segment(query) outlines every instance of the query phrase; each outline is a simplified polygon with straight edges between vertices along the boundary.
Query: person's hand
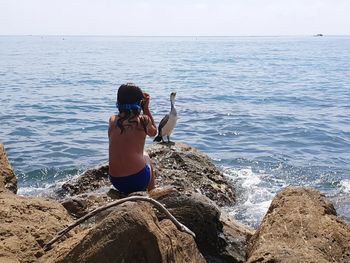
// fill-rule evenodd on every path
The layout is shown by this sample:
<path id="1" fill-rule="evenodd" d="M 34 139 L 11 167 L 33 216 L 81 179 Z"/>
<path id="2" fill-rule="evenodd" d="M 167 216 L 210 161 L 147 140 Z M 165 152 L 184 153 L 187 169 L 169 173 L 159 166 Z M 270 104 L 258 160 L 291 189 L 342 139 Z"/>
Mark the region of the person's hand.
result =
<path id="1" fill-rule="evenodd" d="M 149 110 L 149 106 L 150 96 L 148 93 L 143 93 L 143 95 L 144 95 L 142 104 L 144 112 L 146 110 Z"/>

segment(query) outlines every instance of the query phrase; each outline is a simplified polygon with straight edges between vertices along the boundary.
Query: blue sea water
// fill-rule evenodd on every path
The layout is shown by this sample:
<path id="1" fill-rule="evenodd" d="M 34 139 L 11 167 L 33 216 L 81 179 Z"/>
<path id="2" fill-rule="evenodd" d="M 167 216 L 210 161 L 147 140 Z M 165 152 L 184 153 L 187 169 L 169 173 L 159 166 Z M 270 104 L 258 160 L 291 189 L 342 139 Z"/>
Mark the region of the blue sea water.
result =
<path id="1" fill-rule="evenodd" d="M 11 162 L 18 176 L 19 194 L 28 195 L 45 195 L 49 190 L 84 170 L 105 162 L 108 157 L 107 129 L 109 116 L 115 113 L 115 96 L 118 85 L 132 81 L 151 94 L 151 109 L 157 122 L 169 111 L 169 93 L 176 90 L 179 121 L 172 137 L 174 141 L 185 142 L 208 154 L 234 184 L 238 197 L 238 204 L 228 210 L 240 221 L 255 227 L 260 222 L 276 192 L 289 185 L 311 186 L 321 191 L 333 201 L 340 216 L 350 222 L 350 37 L 127 37 L 22 36 L 13 37 L 1 36 L 0 41 L 0 142 L 4 144 Z"/>

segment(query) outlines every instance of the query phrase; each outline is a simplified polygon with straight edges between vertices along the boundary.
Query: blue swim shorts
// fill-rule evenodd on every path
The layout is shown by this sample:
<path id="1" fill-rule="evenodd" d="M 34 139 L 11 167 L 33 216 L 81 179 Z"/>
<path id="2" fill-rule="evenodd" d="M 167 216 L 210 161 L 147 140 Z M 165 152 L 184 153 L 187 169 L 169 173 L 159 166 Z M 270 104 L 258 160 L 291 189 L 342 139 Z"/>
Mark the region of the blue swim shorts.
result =
<path id="1" fill-rule="evenodd" d="M 151 177 L 151 172 L 150 167 L 147 163 L 144 168 L 139 172 L 135 174 L 128 176 L 113 176 L 109 175 L 109 178 L 114 187 L 121 192 L 125 194 L 129 194 L 133 192 L 142 191 L 146 191 L 147 188 L 149 184 Z"/>

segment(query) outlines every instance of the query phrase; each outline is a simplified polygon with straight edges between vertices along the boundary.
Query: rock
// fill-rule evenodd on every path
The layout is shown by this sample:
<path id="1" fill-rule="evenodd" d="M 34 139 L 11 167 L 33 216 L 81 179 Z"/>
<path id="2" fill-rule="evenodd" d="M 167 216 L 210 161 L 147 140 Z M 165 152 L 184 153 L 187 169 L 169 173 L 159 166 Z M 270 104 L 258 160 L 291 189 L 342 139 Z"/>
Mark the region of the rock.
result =
<path id="1" fill-rule="evenodd" d="M 116 199 L 120 199 L 125 197 L 125 195 L 121 195 L 118 191 L 112 189 L 106 193 L 87 193 L 78 195 L 71 197 L 69 196 L 62 200 L 61 203 L 73 217 L 78 218 L 83 216 L 89 212 L 112 201 Z"/>
<path id="2" fill-rule="evenodd" d="M 69 223 L 73 221 L 63 206 L 57 202 L 40 198 L 22 197 L 6 191 L 0 194 L 0 262 L 36 262 L 44 253 L 42 246 L 57 234 L 56 233 Z"/>
<path id="3" fill-rule="evenodd" d="M 273 201 L 263 221 L 256 232 L 239 224 L 225 212 L 221 206 L 232 206 L 235 200 L 233 189 L 229 182 L 206 156 L 186 144 L 177 143 L 173 145 L 164 145 L 160 144 L 149 146 L 148 151 L 155 164 L 158 188 L 150 192 L 149 196 L 164 204 L 174 216 L 196 234 L 195 238 L 178 230 L 173 223 L 160 213 L 156 213 L 150 204 L 142 202 L 124 204 L 104 211 L 94 216 L 66 234 L 65 239 L 55 243 L 52 250 L 44 252 L 42 247 L 67 225 L 73 222 L 66 209 L 76 217 L 80 217 L 97 207 L 125 196 L 110 187 L 108 176 L 108 165 L 86 171 L 79 177 L 66 183 L 57 194 L 64 207 L 55 200 L 17 196 L 16 178 L 8 161 L 2 144 L 0 150 L 0 262 L 32 263 L 37 262 L 47 263 L 84 262 L 180 262 L 283 262 L 337 262 L 341 263 L 350 262 L 350 227 L 337 217 L 334 207 L 318 192 L 309 188 L 289 187 L 280 192 Z M 147 192 L 139 192 L 132 195 L 145 195 Z"/>
<path id="4" fill-rule="evenodd" d="M 179 220 L 196 233 L 196 241 L 200 250 L 210 262 L 243 262 L 246 256 L 245 251 L 246 240 L 252 233 L 247 230 L 239 232 L 233 219 L 224 226 L 220 219 L 220 209 L 216 206 L 232 205 L 235 201 L 233 188 L 228 181 L 207 156 L 185 144 L 177 143 L 172 145 L 158 144 L 150 146 L 147 150 L 154 164 L 158 188 L 151 192 L 150 196 L 165 204 Z M 90 200 L 92 196 L 97 196 L 96 191 L 100 188 L 110 184 L 108 180 L 108 164 L 99 168 L 88 170 L 77 178 L 68 182 L 63 185 L 63 193 L 70 195 L 62 203 L 72 215 L 79 218 L 97 206 Z M 109 192 L 108 196 L 117 199 L 125 197 L 115 190 Z M 95 217 L 95 222 L 99 222 L 109 215 L 109 211 Z M 111 200 L 102 200 L 100 195 L 98 204 L 102 205 Z"/>
<path id="5" fill-rule="evenodd" d="M 196 235 L 195 239 L 199 249 L 208 262 L 244 262 L 246 257 L 246 246 L 247 240 L 252 234 L 251 230 L 236 223 L 234 219 L 230 217 L 226 214 L 222 222 L 220 217 L 221 212 L 215 203 L 208 198 L 200 194 L 192 192 L 172 192 L 167 195 L 157 198 L 157 201 L 161 202 L 178 220 L 192 230 Z M 158 216 L 162 218 L 163 214 Z"/>
<path id="6" fill-rule="evenodd" d="M 146 149 L 154 163 L 157 185 L 160 186 L 172 186 L 181 191 L 192 190 L 203 194 L 220 206 L 232 206 L 235 202 L 235 196 L 233 187 L 228 180 L 223 174 L 212 162 L 210 158 L 193 148 L 183 143 L 176 143 L 175 145 L 157 144 L 153 144 Z M 102 187 L 111 186 L 108 177 L 109 165 L 104 165 L 95 169 L 88 170 L 78 177 L 63 184 L 62 189 L 57 194 L 62 198 L 68 194 L 72 196 L 95 191 Z"/>
<path id="7" fill-rule="evenodd" d="M 316 263 L 336 262 L 343 263 L 350 262 L 350 226 L 343 222 L 336 216 L 336 212 L 332 204 L 327 201 L 326 198 L 317 191 L 309 188 L 295 187 L 288 187 L 276 195 L 270 206 L 268 211 L 258 229 L 249 242 L 248 253 L 248 262 L 279 262 L 283 263 L 304 262 L 318 262 Z"/>
<path id="8" fill-rule="evenodd" d="M 196 235 L 196 242 L 200 250 L 206 254 L 215 254 L 220 248 L 222 241 L 218 235 L 221 231 L 223 226 L 219 220 L 220 216 L 220 210 L 213 201 L 200 194 L 191 192 L 185 193 L 176 192 L 159 198 L 156 200 L 163 204 L 174 217 L 193 231 Z M 161 219 L 163 215 L 159 215 Z"/>
<path id="9" fill-rule="evenodd" d="M 192 236 L 186 233 L 179 231 L 173 223 L 167 219 L 159 222 L 156 217 L 151 205 L 143 202 L 136 203 L 126 203 L 117 207 L 101 222 L 97 226 L 93 228 L 82 238 L 80 242 L 75 241 L 71 248 L 66 254 L 62 255 L 62 250 L 58 249 L 50 251 L 42 260 L 48 263 L 65 263 L 78 262 L 82 263 L 95 262 L 103 263 L 124 262 L 132 263 L 153 262 L 206 262 L 198 250 Z M 71 241 L 67 240 L 59 246 Z M 66 250 L 69 246 L 65 245 Z"/>
<path id="10" fill-rule="evenodd" d="M 8 160 L 5 149 L 3 145 L 4 144 L 0 144 L 0 191 L 6 189 L 16 194 L 17 192 L 17 179 L 11 165 Z"/>
<path id="11" fill-rule="evenodd" d="M 221 237 L 225 240 L 225 246 L 221 249 L 220 253 L 223 258 L 227 258 L 232 259 L 228 262 L 245 262 L 247 257 L 247 245 L 249 240 L 253 235 L 255 231 L 247 226 L 239 223 L 233 218 L 228 214 L 226 212 L 222 211 L 220 218 L 220 220 L 223 225 L 222 233 Z"/>
<path id="12" fill-rule="evenodd" d="M 82 198 L 74 197 L 75 198 L 70 198 L 66 199 L 62 202 L 61 203 L 65 209 L 69 212 L 69 214 L 76 218 L 82 217 L 83 216 L 88 213 L 87 209 L 88 207 L 87 200 Z"/>
<path id="13" fill-rule="evenodd" d="M 58 196 L 65 197 L 67 194 L 72 196 L 77 195 L 84 193 L 91 192 L 106 186 L 110 186 L 111 184 L 108 178 L 108 173 L 109 165 L 103 165 L 95 169 L 91 169 L 86 171 L 80 175 L 76 178 L 68 181 L 62 185 L 62 189 L 57 192 Z"/>
<path id="14" fill-rule="evenodd" d="M 155 144 L 147 148 L 147 151 L 154 162 L 157 184 L 161 186 L 171 185 L 182 191 L 192 190 L 203 194 L 220 206 L 227 206 L 235 204 L 235 196 L 233 187 L 221 171 L 217 169 L 208 156 L 207 156 L 186 144 L 180 143 L 176 143 L 175 145 L 159 144 Z"/>

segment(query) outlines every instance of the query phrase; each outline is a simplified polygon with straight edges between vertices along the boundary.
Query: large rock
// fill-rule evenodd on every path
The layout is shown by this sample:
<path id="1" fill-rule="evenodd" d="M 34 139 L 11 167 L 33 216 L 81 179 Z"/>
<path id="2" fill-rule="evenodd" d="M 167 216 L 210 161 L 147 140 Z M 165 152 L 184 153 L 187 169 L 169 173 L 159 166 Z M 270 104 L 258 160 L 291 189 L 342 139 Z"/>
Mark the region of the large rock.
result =
<path id="1" fill-rule="evenodd" d="M 224 206 L 233 205 L 235 202 L 235 196 L 233 188 L 221 171 L 215 166 L 208 156 L 205 155 L 194 148 L 182 143 L 176 143 L 175 145 L 165 144 L 155 144 L 148 148 L 147 150 L 155 165 L 155 169 L 157 176 L 157 182 L 160 186 L 167 185 L 171 185 L 182 191 L 192 190 L 200 193 L 206 196 L 220 206 Z"/>
<path id="2" fill-rule="evenodd" d="M 320 263 L 333 262 L 346 263 L 350 262 L 350 227 L 336 216 L 336 212 L 332 204 L 327 201 L 324 196 L 317 191 L 309 188 L 293 187 L 289 187 L 278 193 L 274 199 L 269 209 L 260 226 L 250 241 L 248 253 L 249 257 L 247 262 L 280 262 L 284 263 L 311 262 Z"/>
<path id="3" fill-rule="evenodd" d="M 147 150 L 154 164 L 157 183 L 160 187 L 176 189 L 176 193 L 162 195 L 162 198 L 156 198 L 154 191 L 149 194 L 167 206 L 179 220 L 196 233 L 196 242 L 200 250 L 209 262 L 243 262 L 246 257 L 246 248 L 247 239 L 252 235 L 252 231 L 246 227 L 240 226 L 231 217 L 223 223 L 220 218 L 221 212 L 218 206 L 231 205 L 235 202 L 233 187 L 207 156 L 185 144 L 177 143 L 172 145 L 162 144 L 156 144 L 149 146 Z M 60 196 L 66 196 L 62 203 L 73 216 L 81 217 L 98 204 L 102 205 L 111 199 L 118 199 L 126 196 L 118 194 L 112 196 L 100 195 L 100 189 L 109 185 L 108 176 L 108 164 L 99 168 L 88 170 L 78 177 L 64 184 Z M 108 216 L 106 212 L 96 217 L 97 222 Z"/>
<path id="4" fill-rule="evenodd" d="M 47 263 L 68 263 L 75 262 L 86 263 L 91 262 L 108 263 L 129 262 L 127 263 L 160 262 L 206 262 L 198 250 L 192 236 L 186 233 L 179 231 L 169 219 L 158 221 L 150 204 L 142 202 L 136 203 L 127 203 L 117 207 L 101 222 L 96 226 L 90 230 L 86 236 L 82 238 L 80 242 L 73 241 L 71 248 L 66 254 L 62 255 L 59 248 L 48 253 L 43 259 Z M 71 242 L 67 240 L 59 245 L 64 247 L 64 243 Z M 66 250 L 69 246 L 65 245 Z"/>
<path id="5" fill-rule="evenodd" d="M 246 258 L 246 248 L 247 240 L 253 234 L 251 230 L 236 223 L 234 219 L 225 214 L 224 217 L 221 217 L 221 212 L 217 205 L 205 196 L 197 193 L 189 192 L 171 192 L 173 193 L 158 197 L 157 201 L 161 202 L 178 220 L 192 230 L 196 235 L 196 242 L 201 252 L 209 262 L 244 262 Z M 165 215 L 159 214 L 160 219 Z"/>
<path id="6" fill-rule="evenodd" d="M 0 191 L 6 189 L 16 194 L 17 192 L 17 180 L 14 172 L 8 160 L 5 149 L 3 145 L 4 144 L 0 144 Z"/>
<path id="7" fill-rule="evenodd" d="M 206 196 L 220 206 L 232 206 L 235 202 L 235 196 L 233 187 L 228 180 L 223 174 L 212 162 L 210 158 L 192 147 L 182 143 L 173 144 L 154 144 L 148 147 L 147 151 L 154 163 L 155 171 L 157 177 L 156 180 L 158 186 L 174 186 L 180 191 L 193 190 Z M 68 195 L 74 196 L 95 191 L 103 187 L 112 186 L 108 179 L 108 172 L 109 166 L 107 164 L 94 169 L 88 170 L 76 178 L 65 183 L 59 191 L 57 191 L 58 197 L 65 197 Z"/>
<path id="8" fill-rule="evenodd" d="M 57 202 L 39 198 L 21 197 L 7 191 L 0 193 L 0 262 L 19 262 L 23 263 L 36 262 L 44 253 L 42 246 L 54 237 L 59 230 L 72 221 L 72 219 L 62 205 Z"/>
<path id="9" fill-rule="evenodd" d="M 156 191 L 151 191 L 150 196 L 166 206 L 169 211 L 181 222 L 192 230 L 196 235 L 195 240 L 199 249 L 208 262 L 244 262 L 246 257 L 246 248 L 247 240 L 252 236 L 253 231 L 247 227 L 240 224 L 227 214 L 222 212 L 215 203 L 205 196 L 191 191 L 183 192 L 179 192 L 172 188 L 157 188 Z M 91 198 L 97 199 L 97 203 L 102 204 L 109 201 L 95 194 L 87 196 L 82 195 L 77 198 L 71 198 L 66 202 L 64 202 L 65 207 L 73 214 L 82 216 L 88 211 L 85 207 L 91 207 Z M 107 210 L 95 216 L 93 221 L 98 223 L 109 214 L 112 210 Z M 166 217 L 161 213 L 157 213 L 158 219 L 163 221 Z M 110 196 L 118 199 L 121 197 L 112 195 Z M 143 193 L 135 193 L 136 196 Z"/>

